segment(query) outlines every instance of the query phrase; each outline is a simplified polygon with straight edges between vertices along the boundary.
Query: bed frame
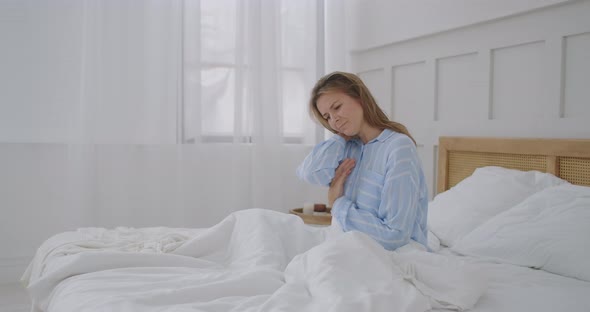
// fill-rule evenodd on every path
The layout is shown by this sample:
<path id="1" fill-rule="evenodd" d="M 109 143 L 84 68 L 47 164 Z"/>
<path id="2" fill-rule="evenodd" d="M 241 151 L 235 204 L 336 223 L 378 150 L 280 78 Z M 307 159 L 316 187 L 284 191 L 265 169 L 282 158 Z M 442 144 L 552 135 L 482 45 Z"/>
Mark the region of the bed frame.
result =
<path id="1" fill-rule="evenodd" d="M 437 194 L 449 189 L 465 178 L 471 175 L 476 168 L 487 166 L 499 166 L 507 168 L 523 170 L 536 170 L 553 174 L 573 184 L 590 186 L 590 140 L 582 139 L 545 139 L 511 138 L 456 137 L 439 137 Z"/>

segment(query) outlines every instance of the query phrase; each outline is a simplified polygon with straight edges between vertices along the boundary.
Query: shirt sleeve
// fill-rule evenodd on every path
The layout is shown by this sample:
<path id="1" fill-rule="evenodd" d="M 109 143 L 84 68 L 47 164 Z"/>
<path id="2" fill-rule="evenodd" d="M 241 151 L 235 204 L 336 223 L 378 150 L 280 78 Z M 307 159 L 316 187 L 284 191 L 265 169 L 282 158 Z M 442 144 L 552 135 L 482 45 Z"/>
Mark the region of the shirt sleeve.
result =
<path id="1" fill-rule="evenodd" d="M 302 164 L 297 168 L 296 173 L 299 178 L 309 183 L 321 185 L 325 186 L 329 186 L 335 174 L 335 170 L 338 166 L 340 162 L 344 157 L 344 152 L 347 141 L 339 135 L 334 135 L 333 137 L 315 146 L 311 153 L 305 158 Z"/>
<path id="2" fill-rule="evenodd" d="M 419 184 L 420 178 L 419 164 L 413 144 L 397 148 L 390 159 L 384 179 L 378 212 L 371 212 L 367 210 L 358 209 L 357 205 L 348 198 L 342 196 L 333 203 L 332 213 L 344 231 L 357 230 L 366 233 L 377 241 L 388 250 L 394 250 L 409 243 L 419 208 L 420 188 Z"/>

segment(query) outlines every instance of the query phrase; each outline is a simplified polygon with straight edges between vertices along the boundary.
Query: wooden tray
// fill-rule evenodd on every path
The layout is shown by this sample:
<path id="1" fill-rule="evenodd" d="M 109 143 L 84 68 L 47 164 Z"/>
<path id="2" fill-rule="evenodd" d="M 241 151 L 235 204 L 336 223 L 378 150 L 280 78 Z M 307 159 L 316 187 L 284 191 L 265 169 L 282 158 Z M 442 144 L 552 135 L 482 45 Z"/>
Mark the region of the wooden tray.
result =
<path id="1" fill-rule="evenodd" d="M 313 215 L 309 214 L 303 214 L 303 208 L 295 208 L 288 211 L 292 214 L 293 214 L 297 215 L 303 219 L 304 223 L 308 224 L 325 225 L 330 225 L 331 223 L 332 216 L 330 213 L 330 208 L 327 208 L 327 213 L 322 213 L 314 212 L 314 214 Z"/>

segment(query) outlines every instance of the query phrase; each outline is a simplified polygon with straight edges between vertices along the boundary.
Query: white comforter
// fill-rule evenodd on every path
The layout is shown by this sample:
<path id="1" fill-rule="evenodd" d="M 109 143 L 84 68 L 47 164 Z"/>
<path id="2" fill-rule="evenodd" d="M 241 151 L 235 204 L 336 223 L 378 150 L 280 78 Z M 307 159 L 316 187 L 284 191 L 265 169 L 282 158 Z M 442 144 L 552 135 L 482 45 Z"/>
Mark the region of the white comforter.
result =
<path id="1" fill-rule="evenodd" d="M 197 230 L 161 228 L 132 229 L 120 228 L 111 230 L 91 228 L 56 235 L 42 244 L 23 278 L 33 301 L 33 311 L 323 311 L 425 311 L 435 308 L 463 310 L 471 308 L 486 288 L 485 277 L 479 274 L 476 266 L 464 263 L 454 258 L 427 252 L 411 244 L 394 252 L 387 251 L 365 234 L 357 232 L 342 233 L 333 228 L 315 228 L 305 225 L 297 216 L 259 209 L 250 209 L 234 213 L 212 228 Z"/>

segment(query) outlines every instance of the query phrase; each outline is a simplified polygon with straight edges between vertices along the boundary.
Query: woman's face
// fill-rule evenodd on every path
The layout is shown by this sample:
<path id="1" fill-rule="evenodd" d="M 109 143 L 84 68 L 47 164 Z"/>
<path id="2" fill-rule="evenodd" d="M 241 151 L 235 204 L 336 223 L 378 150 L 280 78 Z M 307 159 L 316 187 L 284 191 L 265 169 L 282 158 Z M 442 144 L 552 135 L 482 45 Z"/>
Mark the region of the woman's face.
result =
<path id="1" fill-rule="evenodd" d="M 344 134 L 350 137 L 358 135 L 364 124 L 364 120 L 362 107 L 359 101 L 342 92 L 336 91 L 322 94 L 318 99 L 316 103 L 316 107 L 322 116 L 336 132 Z"/>

